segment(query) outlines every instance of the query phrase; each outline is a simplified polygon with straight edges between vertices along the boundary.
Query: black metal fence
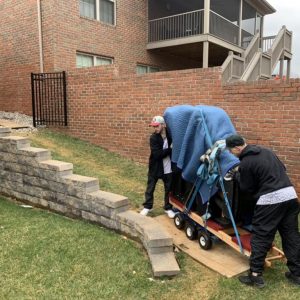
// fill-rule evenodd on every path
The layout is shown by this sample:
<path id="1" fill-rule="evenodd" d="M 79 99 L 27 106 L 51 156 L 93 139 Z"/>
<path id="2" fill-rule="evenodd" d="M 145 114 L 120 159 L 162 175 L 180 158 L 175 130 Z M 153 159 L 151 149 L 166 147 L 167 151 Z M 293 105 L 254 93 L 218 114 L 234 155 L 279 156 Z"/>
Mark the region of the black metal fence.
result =
<path id="1" fill-rule="evenodd" d="M 34 127 L 41 125 L 58 125 L 67 126 L 67 106 L 66 83 L 66 75 L 64 71 L 63 72 L 47 73 L 39 73 L 37 74 L 31 73 L 32 99 L 33 121 Z"/>

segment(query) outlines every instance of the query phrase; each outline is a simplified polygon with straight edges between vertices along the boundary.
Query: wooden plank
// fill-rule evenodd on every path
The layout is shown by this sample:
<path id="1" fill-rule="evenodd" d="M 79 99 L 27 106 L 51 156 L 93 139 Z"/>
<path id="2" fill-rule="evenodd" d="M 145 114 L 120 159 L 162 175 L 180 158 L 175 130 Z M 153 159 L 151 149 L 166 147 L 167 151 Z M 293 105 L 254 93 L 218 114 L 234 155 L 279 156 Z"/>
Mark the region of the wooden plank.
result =
<path id="1" fill-rule="evenodd" d="M 226 243 L 235 250 L 240 253 L 240 249 L 239 245 L 232 241 L 232 237 L 226 232 L 221 230 L 218 231 L 211 228 L 207 228 L 210 232 L 219 238 Z M 193 212 L 190 212 L 189 215 L 190 218 L 200 225 L 204 227 L 204 222 L 202 218 L 197 214 Z M 174 207 L 181 211 L 183 211 L 184 207 L 184 205 L 175 199 L 171 197 L 169 201 Z M 250 252 L 244 249 L 244 255 L 248 256 L 249 257 L 250 256 Z M 240 227 L 238 230 L 243 231 Z"/>
<path id="2" fill-rule="evenodd" d="M 206 227 L 208 231 L 220 239 L 230 247 L 234 250 L 241 254 L 239 245 L 232 240 L 231 234 L 234 234 L 234 228 L 229 228 L 220 230 L 216 230 L 210 227 Z M 271 267 L 271 261 L 276 260 L 280 260 L 285 261 L 285 257 L 284 252 L 274 246 L 273 246 L 268 253 L 265 262 L 266 267 Z M 173 197 L 170 197 L 169 201 L 172 205 L 180 211 L 183 212 L 185 208 L 185 205 Z M 203 219 L 197 214 L 191 211 L 188 215 L 191 219 L 200 225 L 204 227 L 205 225 Z M 237 227 L 237 232 L 241 235 L 250 233 L 243 229 L 244 228 Z M 250 257 L 251 253 L 243 248 L 243 255 Z"/>
<path id="3" fill-rule="evenodd" d="M 235 234 L 234 229 L 233 227 L 229 227 L 231 228 L 227 228 L 221 231 L 223 231 L 223 232 L 229 235 L 233 235 Z M 247 234 L 249 233 L 249 231 L 242 229 L 244 228 L 237 227 L 237 229 L 240 235 Z"/>
<path id="4" fill-rule="evenodd" d="M 178 230 L 175 226 L 173 220 L 164 215 L 162 215 L 155 218 L 169 233 L 172 237 L 175 245 L 181 250 L 186 253 L 194 259 L 199 262 L 211 269 L 229 278 L 233 277 L 246 271 L 249 269 L 249 265 L 247 257 L 246 257 L 232 249 L 227 245 L 221 241 L 214 243 L 212 249 L 206 251 L 200 248 L 197 240 L 192 241 L 188 239 L 185 235 L 184 231 Z"/>

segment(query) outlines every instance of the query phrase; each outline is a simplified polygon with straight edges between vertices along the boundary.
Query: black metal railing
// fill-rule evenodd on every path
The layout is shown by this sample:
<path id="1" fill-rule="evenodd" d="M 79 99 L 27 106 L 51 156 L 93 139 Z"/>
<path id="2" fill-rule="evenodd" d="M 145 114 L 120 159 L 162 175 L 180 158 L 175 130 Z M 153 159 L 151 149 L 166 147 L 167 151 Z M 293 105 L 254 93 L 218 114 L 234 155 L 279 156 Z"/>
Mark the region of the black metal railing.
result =
<path id="1" fill-rule="evenodd" d="M 33 123 L 34 127 L 41 125 L 58 125 L 67 126 L 67 106 L 66 83 L 66 74 L 63 70 L 63 72 L 47 73 L 39 73 L 37 74 L 31 73 L 32 101 Z"/>

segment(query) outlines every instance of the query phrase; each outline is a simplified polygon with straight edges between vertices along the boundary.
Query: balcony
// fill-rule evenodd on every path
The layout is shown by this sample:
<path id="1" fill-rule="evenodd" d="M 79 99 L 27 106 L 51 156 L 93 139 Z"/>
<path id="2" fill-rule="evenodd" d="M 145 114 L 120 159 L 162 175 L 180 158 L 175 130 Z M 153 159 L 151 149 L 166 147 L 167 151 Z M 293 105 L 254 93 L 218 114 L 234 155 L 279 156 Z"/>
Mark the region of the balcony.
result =
<path id="1" fill-rule="evenodd" d="M 200 10 L 197 10 L 186 13 L 179 14 L 149 21 L 149 30 L 148 41 L 149 43 L 174 39 L 203 34 L 204 9 Z"/>
<path id="2" fill-rule="evenodd" d="M 189 12 L 151 20 L 149 21 L 148 42 L 153 43 L 201 35 L 208 34 L 231 44 L 246 49 L 254 35 L 240 28 L 240 27 L 229 20 L 213 11 L 209 11 L 209 29 L 207 33 L 204 32 L 204 9 Z"/>
<path id="3" fill-rule="evenodd" d="M 148 0 L 148 40 L 147 49 L 154 55 L 163 55 L 179 59 L 182 59 L 182 67 L 188 68 L 193 67 L 202 67 L 204 68 L 222 65 L 230 51 L 236 56 L 242 57 L 255 38 L 255 45 L 264 52 L 271 46 L 274 41 L 274 37 L 263 38 L 263 31 L 264 17 L 277 11 L 265 0 L 191 0 L 187 1 L 181 0 Z M 288 34 L 284 42 L 289 43 Z M 290 52 L 288 50 L 283 53 Z"/>

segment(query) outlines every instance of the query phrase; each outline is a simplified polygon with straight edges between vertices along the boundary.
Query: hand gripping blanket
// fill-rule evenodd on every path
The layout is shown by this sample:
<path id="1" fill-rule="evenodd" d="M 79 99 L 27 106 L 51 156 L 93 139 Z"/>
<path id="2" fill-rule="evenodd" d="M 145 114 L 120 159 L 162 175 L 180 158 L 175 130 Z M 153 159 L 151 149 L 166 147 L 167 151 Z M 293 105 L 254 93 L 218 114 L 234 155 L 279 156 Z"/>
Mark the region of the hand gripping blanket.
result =
<path id="1" fill-rule="evenodd" d="M 164 117 L 173 142 L 172 147 L 172 160 L 182 172 L 183 179 L 194 184 L 197 177 L 197 171 L 201 164 L 200 157 L 217 141 L 224 139 L 232 134 L 236 133 L 234 126 L 225 111 L 217 107 L 201 105 L 195 106 L 182 105 L 170 107 L 165 110 Z M 223 178 L 228 171 L 239 163 L 239 160 L 228 151 L 223 151 L 220 156 L 220 164 Z M 217 192 L 217 188 L 209 186 L 206 181 L 201 182 L 199 193 L 204 204 Z"/>

